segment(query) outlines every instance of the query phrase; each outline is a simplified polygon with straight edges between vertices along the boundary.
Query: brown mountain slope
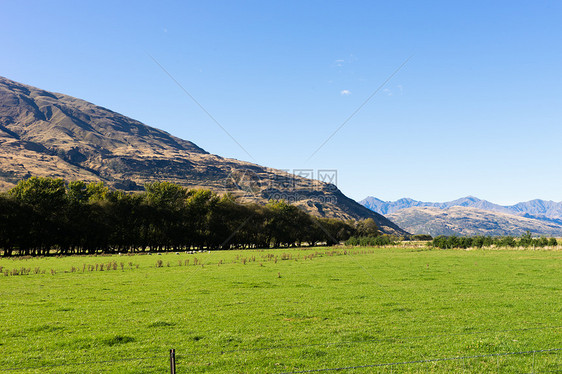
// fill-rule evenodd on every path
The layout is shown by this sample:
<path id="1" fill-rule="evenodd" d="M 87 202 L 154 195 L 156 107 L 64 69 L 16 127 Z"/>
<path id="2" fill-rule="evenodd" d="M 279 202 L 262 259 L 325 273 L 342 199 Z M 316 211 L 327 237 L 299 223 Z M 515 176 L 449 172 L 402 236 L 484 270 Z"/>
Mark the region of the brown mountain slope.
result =
<path id="1" fill-rule="evenodd" d="M 447 209 L 442 209 L 435 207 L 413 207 L 399 210 L 385 216 L 413 234 L 448 235 L 470 236 L 479 235 L 502 236 L 510 235 L 519 236 L 528 231 L 535 235 L 556 236 L 562 236 L 562 225 L 514 215 L 490 211 L 469 207 L 454 206 Z"/>
<path id="2" fill-rule="evenodd" d="M 128 190 L 139 190 L 148 181 L 169 181 L 188 187 L 205 187 L 220 193 L 231 192 L 248 200 L 262 203 L 271 198 L 284 198 L 316 215 L 346 219 L 373 218 L 384 233 L 403 235 L 407 233 L 383 216 L 371 211 L 345 196 L 333 185 L 290 175 L 285 172 L 210 154 L 192 143 L 181 139 L 110 110 L 70 96 L 49 92 L 0 77 L 0 188 L 5 190 L 24 178 L 32 175 L 64 178 L 70 180 L 103 181 L 112 187 Z"/>

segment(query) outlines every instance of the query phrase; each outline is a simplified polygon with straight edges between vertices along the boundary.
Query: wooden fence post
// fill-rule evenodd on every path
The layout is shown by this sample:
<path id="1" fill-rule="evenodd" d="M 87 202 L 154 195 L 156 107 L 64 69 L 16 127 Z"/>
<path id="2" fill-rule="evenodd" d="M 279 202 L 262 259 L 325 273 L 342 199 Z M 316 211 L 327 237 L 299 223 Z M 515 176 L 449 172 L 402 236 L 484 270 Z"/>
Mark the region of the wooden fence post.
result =
<path id="1" fill-rule="evenodd" d="M 175 349 L 170 349 L 170 366 L 171 374 L 176 374 L 176 370 L 175 355 Z"/>

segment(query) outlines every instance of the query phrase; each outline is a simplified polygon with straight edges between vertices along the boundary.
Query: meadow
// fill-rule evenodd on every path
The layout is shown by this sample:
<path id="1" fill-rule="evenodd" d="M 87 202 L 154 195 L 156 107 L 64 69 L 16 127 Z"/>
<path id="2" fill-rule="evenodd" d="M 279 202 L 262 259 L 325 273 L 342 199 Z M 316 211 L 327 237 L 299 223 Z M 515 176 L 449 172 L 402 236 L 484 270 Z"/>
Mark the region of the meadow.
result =
<path id="1" fill-rule="evenodd" d="M 431 250 L 427 248 L 354 248 L 334 247 L 183 253 L 0 259 L 0 372 L 39 373 L 169 373 L 168 350 L 176 349 L 177 373 L 288 373 L 343 368 L 345 373 L 396 372 L 502 372 L 549 372 L 562 370 L 562 252 L 554 250 Z"/>

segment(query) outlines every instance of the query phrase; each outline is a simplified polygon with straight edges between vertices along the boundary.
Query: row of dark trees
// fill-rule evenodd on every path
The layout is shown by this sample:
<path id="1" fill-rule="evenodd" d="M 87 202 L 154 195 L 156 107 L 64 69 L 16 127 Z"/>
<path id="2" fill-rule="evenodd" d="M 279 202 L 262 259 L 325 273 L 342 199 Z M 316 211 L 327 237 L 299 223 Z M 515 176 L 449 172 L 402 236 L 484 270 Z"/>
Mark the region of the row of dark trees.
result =
<path id="1" fill-rule="evenodd" d="M 254 204 L 240 204 L 230 195 L 219 196 L 209 190 L 189 189 L 167 182 L 158 182 L 147 184 L 143 193 L 126 193 L 122 191 L 111 191 L 102 183 L 87 183 L 80 181 L 66 182 L 61 179 L 32 177 L 19 183 L 5 194 L 0 194 L 0 249 L 4 256 L 58 254 L 62 255 L 149 251 L 170 251 L 200 249 L 262 248 L 322 244 L 333 245 L 354 235 L 377 236 L 378 230 L 372 219 L 357 222 L 315 217 L 283 201 L 271 201 L 265 206 Z"/>
<path id="2" fill-rule="evenodd" d="M 538 238 L 533 238 L 531 232 L 527 232 L 519 238 L 511 236 L 498 237 L 482 236 L 467 237 L 447 236 L 440 236 L 436 237 L 428 244 L 433 247 L 442 249 L 453 248 L 460 248 L 464 249 L 469 248 L 478 248 L 495 246 L 498 247 L 506 247 L 543 248 L 549 246 L 557 246 L 557 239 L 544 237 Z"/>

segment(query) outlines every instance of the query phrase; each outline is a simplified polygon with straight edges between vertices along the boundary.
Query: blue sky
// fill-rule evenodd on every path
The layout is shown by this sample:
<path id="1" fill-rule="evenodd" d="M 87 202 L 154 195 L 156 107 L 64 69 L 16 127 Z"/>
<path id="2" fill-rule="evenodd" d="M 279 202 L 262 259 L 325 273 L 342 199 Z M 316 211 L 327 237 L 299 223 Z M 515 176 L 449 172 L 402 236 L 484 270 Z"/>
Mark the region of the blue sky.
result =
<path id="1" fill-rule="evenodd" d="M 403 197 L 442 202 L 469 195 L 507 204 L 538 198 L 561 201 L 562 120 L 562 1 L 280 1 L 124 2 L 2 1 L 1 6 L 0 41 L 2 48 L 0 75 L 41 88 L 82 98 L 192 141 L 212 153 L 282 169 L 337 169 L 339 189 L 356 200 L 372 195 L 388 201 Z M 406 65 L 311 158 L 311 154 L 411 55 Z M 245 149 L 241 148 L 163 72 L 150 56 L 157 60 Z"/>

